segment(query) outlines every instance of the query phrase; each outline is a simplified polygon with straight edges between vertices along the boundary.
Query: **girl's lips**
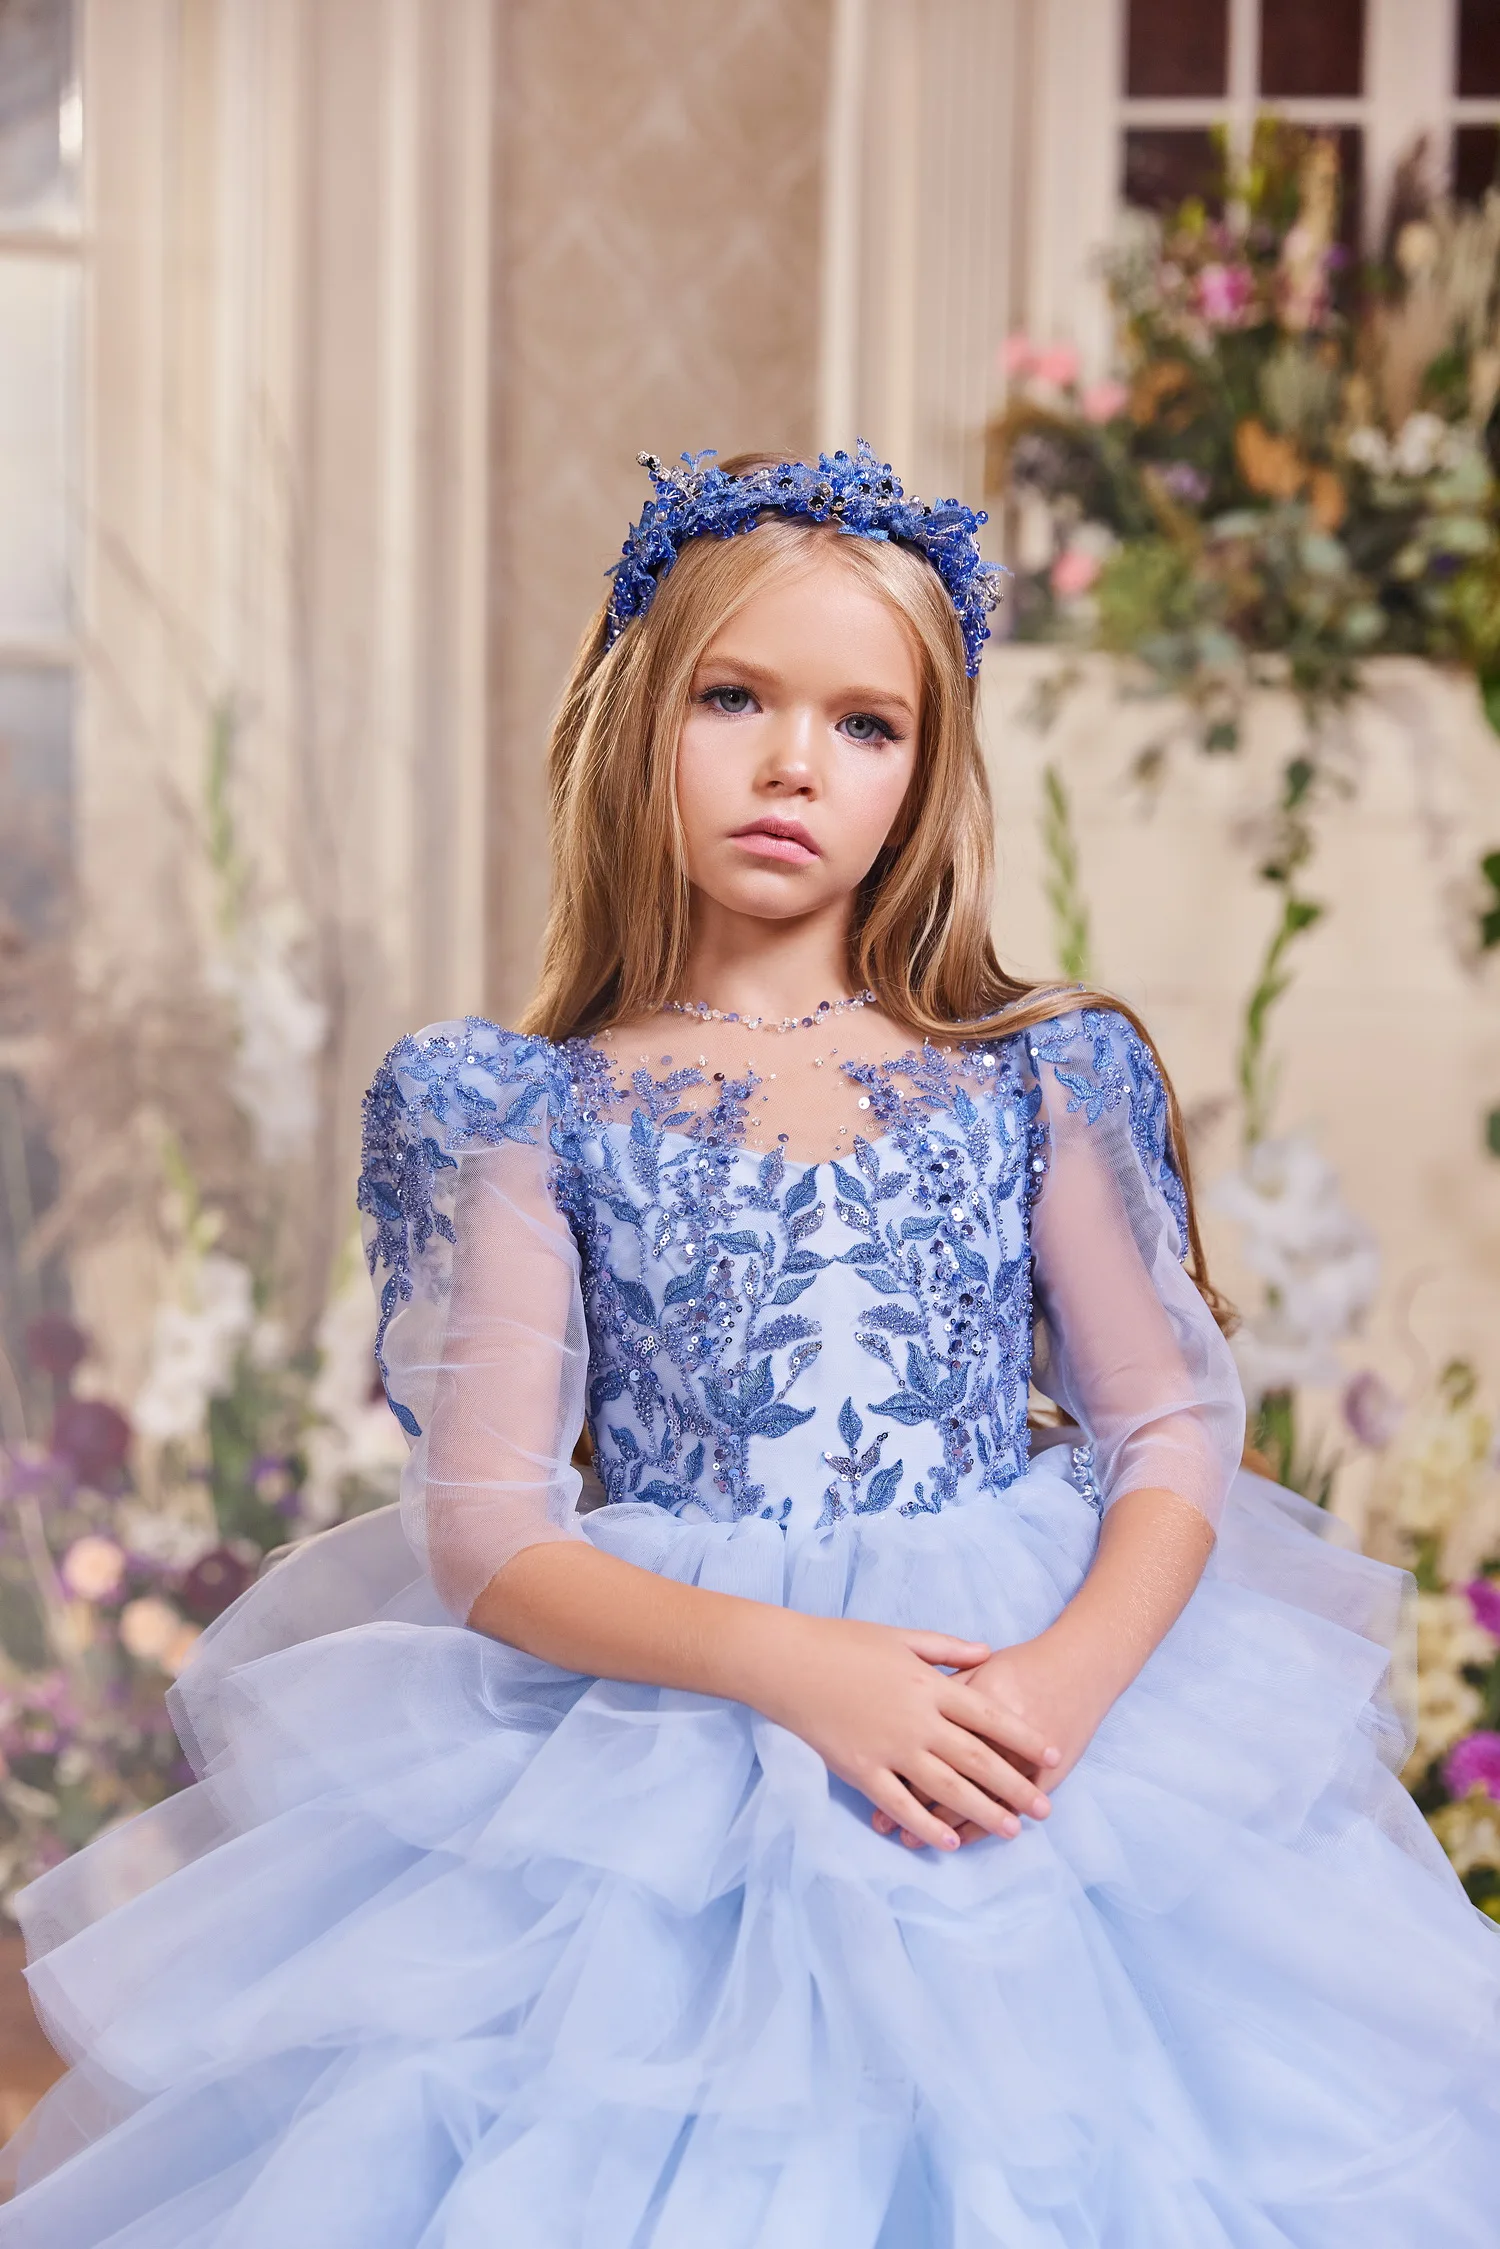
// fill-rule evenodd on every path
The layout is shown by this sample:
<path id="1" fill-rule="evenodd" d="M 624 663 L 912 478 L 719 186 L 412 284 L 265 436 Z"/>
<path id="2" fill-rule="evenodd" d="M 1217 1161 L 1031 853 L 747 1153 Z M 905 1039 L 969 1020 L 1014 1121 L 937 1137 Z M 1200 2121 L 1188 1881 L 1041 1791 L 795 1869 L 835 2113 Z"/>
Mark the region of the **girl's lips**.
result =
<path id="1" fill-rule="evenodd" d="M 758 830 L 739 834 L 731 839 L 744 849 L 755 854 L 798 864 L 810 863 L 819 855 L 794 838 Z"/>

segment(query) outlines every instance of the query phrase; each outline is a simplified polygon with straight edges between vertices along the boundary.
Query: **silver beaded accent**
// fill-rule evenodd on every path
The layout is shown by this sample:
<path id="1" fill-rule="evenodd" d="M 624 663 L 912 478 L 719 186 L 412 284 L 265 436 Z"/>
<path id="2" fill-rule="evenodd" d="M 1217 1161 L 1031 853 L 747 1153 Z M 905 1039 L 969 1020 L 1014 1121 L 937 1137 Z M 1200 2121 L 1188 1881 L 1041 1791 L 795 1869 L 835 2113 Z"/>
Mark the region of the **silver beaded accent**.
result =
<path id="1" fill-rule="evenodd" d="M 836 1015 L 876 1003 L 872 990 L 866 989 L 857 994 L 834 1002 L 822 1001 L 812 1014 L 785 1018 L 778 1022 L 762 1017 L 750 1018 L 733 1011 L 725 1011 L 713 1008 L 702 1002 L 663 1002 L 663 1011 L 680 1013 L 706 1021 L 732 1023 L 750 1031 L 769 1030 L 780 1033 L 815 1027 Z"/>

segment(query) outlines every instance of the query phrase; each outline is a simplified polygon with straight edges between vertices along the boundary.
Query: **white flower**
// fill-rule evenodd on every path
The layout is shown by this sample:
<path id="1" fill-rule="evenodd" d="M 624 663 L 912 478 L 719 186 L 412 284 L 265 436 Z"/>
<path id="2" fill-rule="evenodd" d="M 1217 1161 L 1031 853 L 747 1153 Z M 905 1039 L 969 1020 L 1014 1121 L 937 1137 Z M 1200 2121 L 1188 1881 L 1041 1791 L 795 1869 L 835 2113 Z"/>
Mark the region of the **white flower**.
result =
<path id="1" fill-rule="evenodd" d="M 1407 417 L 1396 437 L 1392 453 L 1392 466 L 1396 474 L 1409 479 L 1419 479 L 1431 475 L 1441 463 L 1449 427 L 1440 416 L 1427 411 L 1419 411 Z"/>
<path id="2" fill-rule="evenodd" d="M 210 1398 L 226 1394 L 232 1386 L 236 1359 L 255 1324 L 251 1274 L 241 1262 L 214 1251 L 190 1260 L 181 1277 L 184 1301 L 159 1305 L 155 1318 L 150 1369 L 135 1405 L 135 1422 L 141 1433 L 160 1442 L 189 1437 L 201 1430 Z"/>
<path id="3" fill-rule="evenodd" d="M 1374 426 L 1366 425 L 1353 429 L 1346 438 L 1345 449 L 1348 457 L 1378 476 L 1387 476 L 1391 471 L 1391 447 L 1384 433 Z"/>
<path id="4" fill-rule="evenodd" d="M 1490 1416 L 1471 1405 L 1456 1406 L 1430 1406 L 1413 1416 L 1388 1464 L 1380 1486 L 1400 1528 L 1411 1538 L 1443 1538 L 1477 1504 L 1488 1476 L 1492 1429 Z"/>
<path id="5" fill-rule="evenodd" d="M 216 1523 L 172 1510 L 135 1503 L 123 1506 L 115 1517 L 122 1539 L 130 1551 L 165 1568 L 186 1571 L 221 1542 Z"/>
<path id="6" fill-rule="evenodd" d="M 59 1566 L 59 1574 L 66 1591 L 76 1598 L 91 1603 L 108 1601 L 119 1588 L 125 1569 L 125 1553 L 112 1538 L 89 1533 L 75 1540 L 64 1555 Z"/>
<path id="7" fill-rule="evenodd" d="M 1379 1287 L 1379 1254 L 1372 1231 L 1342 1202 L 1335 1170 L 1305 1137 L 1289 1137 L 1257 1143 L 1240 1171 L 1220 1180 L 1211 1191 L 1210 1202 L 1243 1227 L 1242 1252 L 1248 1265 L 1266 1284 L 1266 1307 L 1247 1319 L 1234 1344 L 1243 1382 L 1253 1403 L 1271 1389 L 1336 1384 L 1342 1374 L 1333 1348 L 1354 1332 Z"/>
<path id="8" fill-rule="evenodd" d="M 238 931 L 231 946 L 210 965 L 209 983 L 230 1001 L 236 1016 L 238 1037 L 233 1086 L 235 1098 L 251 1122 L 264 1161 L 278 1163 L 305 1150 L 318 1118 L 316 1064 L 327 1035 L 327 1009 L 304 990 L 292 966 L 297 931 L 291 912 L 266 911 Z"/>

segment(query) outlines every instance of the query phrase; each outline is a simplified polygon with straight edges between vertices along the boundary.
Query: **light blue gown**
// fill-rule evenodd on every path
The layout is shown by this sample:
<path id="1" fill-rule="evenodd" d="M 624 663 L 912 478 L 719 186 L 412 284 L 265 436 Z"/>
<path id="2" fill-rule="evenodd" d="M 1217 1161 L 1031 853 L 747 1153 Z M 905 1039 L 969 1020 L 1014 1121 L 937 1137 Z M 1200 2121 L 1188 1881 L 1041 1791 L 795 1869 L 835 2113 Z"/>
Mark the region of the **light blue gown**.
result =
<path id="1" fill-rule="evenodd" d="M 523 1039 L 472 1019 L 402 1042 L 371 1088 L 363 1188 L 390 1395 L 413 1445 L 402 1510 L 360 1519 L 279 1563 L 206 1637 L 174 1706 L 201 1783 L 42 1879 L 23 1898 L 36 2001 L 74 2069 L 21 2138 L 0 2249 L 1086 2249 L 1491 2249 L 1500 2233 L 1500 1933 L 1471 1907 L 1396 1778 L 1406 1742 L 1392 1678 L 1405 1581 L 1346 1547 L 1316 1509 L 1237 1469 L 1243 1412 L 1228 1353 L 1179 1263 L 1184 1212 L 1157 1073 L 1121 1017 L 1101 1011 L 988 1045 L 857 1067 L 860 1134 L 846 1158 L 812 1165 L 746 1145 L 747 1080 L 695 1111 L 696 1070 L 644 1070 L 622 1084 L 594 1048 Z M 952 1854 L 904 1850 L 800 1740 L 735 1703 L 565 1674 L 457 1622 L 506 1556 L 541 1539 L 583 1540 L 670 1577 L 768 1602 L 1011 1643 L 1042 1631 L 1083 1580 L 1108 1503 L 1157 1484 L 1222 1517 L 1205 1581 L 1057 1794 L 1051 1820 Z M 1079 1427 L 1034 1452 L 1026 1415 L 1032 1373 Z M 585 1411 L 606 1504 L 583 1508 L 569 1450 Z"/>

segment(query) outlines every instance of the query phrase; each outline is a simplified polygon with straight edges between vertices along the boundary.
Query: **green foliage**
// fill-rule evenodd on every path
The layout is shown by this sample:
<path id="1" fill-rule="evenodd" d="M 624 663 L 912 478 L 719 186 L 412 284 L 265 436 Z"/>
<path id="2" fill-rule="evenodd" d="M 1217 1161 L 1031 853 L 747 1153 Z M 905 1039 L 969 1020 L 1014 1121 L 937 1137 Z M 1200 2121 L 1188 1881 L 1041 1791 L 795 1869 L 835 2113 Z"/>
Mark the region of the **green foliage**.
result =
<path id="1" fill-rule="evenodd" d="M 1481 910 L 1479 917 L 1479 935 L 1481 950 L 1490 950 L 1500 946 L 1500 849 L 1484 855 L 1480 863 L 1480 873 L 1494 895 L 1494 903 Z"/>
<path id="2" fill-rule="evenodd" d="M 1046 869 L 1046 896 L 1053 915 L 1054 937 L 1060 973 L 1074 982 L 1092 982 L 1089 918 L 1080 883 L 1078 859 L 1068 798 L 1058 768 L 1050 762 L 1044 767 L 1042 837 Z"/>
<path id="3" fill-rule="evenodd" d="M 1262 1398 L 1249 1430 L 1250 1447 L 1265 1460 L 1276 1482 L 1299 1493 L 1321 1509 L 1329 1506 L 1340 1463 L 1339 1457 L 1301 1442 L 1298 1431 L 1295 1392 L 1288 1389 L 1268 1392 Z"/>

